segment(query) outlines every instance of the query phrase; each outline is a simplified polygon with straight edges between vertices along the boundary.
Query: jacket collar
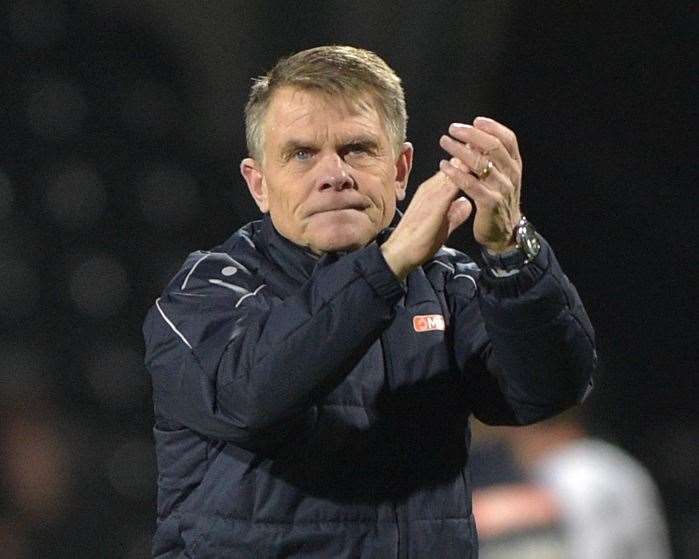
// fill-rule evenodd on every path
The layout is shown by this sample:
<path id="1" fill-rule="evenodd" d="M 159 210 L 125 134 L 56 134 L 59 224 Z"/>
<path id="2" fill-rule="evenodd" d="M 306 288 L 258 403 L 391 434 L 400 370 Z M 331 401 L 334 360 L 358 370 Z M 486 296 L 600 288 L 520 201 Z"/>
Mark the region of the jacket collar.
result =
<path id="1" fill-rule="evenodd" d="M 274 226 L 269 214 L 264 214 L 262 221 L 261 233 L 262 239 L 262 249 L 268 259 L 297 283 L 303 284 L 310 278 L 316 266 L 326 260 L 326 256 L 333 260 L 344 255 L 344 252 L 337 252 L 322 257 L 315 254 L 309 250 L 292 242 L 281 235 Z M 384 242 L 398 223 L 403 214 L 396 209 L 396 213 L 390 225 L 379 233 L 376 240 L 380 245 Z"/>
<path id="2" fill-rule="evenodd" d="M 263 249 L 268 259 L 299 284 L 304 283 L 311 275 L 320 257 L 308 250 L 288 240 L 279 233 L 274 226 L 269 214 L 264 214 L 262 221 L 262 227 Z"/>

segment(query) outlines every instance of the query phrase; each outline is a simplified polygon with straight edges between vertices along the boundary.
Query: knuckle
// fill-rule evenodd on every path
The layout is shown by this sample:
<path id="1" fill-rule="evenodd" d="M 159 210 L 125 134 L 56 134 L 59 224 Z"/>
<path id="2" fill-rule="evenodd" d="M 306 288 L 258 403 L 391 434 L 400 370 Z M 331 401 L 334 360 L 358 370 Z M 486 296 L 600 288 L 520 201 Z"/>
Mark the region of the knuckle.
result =
<path id="1" fill-rule="evenodd" d="M 479 183 L 478 179 L 474 176 L 468 173 L 465 177 L 465 187 L 469 189 L 472 189 L 479 184 Z"/>
<path id="2" fill-rule="evenodd" d="M 503 151 L 507 154 L 507 150 L 504 144 L 500 138 L 495 138 L 494 145 L 494 150 L 497 151 Z"/>
<path id="3" fill-rule="evenodd" d="M 496 200 L 495 193 L 491 192 L 486 192 L 482 198 L 482 205 L 486 210 L 491 211 L 495 209 L 498 205 Z"/>
<path id="4" fill-rule="evenodd" d="M 512 182 L 508 180 L 503 180 L 501 183 L 501 191 L 502 193 L 507 195 L 511 195 L 515 190 L 514 186 Z"/>
<path id="5" fill-rule="evenodd" d="M 504 205 L 505 201 L 505 197 L 502 193 L 493 191 L 491 196 L 493 207 L 498 207 Z"/>

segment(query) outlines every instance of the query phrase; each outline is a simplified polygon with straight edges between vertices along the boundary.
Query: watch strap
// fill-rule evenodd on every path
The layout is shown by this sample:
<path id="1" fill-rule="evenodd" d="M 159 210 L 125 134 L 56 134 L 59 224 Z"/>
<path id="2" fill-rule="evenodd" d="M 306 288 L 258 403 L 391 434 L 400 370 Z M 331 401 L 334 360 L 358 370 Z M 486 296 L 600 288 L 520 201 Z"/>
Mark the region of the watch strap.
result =
<path id="1" fill-rule="evenodd" d="M 495 276 L 507 276 L 518 272 L 527 262 L 527 258 L 523 251 L 516 247 L 502 253 L 493 253 L 482 247 L 481 251 L 483 259 L 486 265 Z"/>

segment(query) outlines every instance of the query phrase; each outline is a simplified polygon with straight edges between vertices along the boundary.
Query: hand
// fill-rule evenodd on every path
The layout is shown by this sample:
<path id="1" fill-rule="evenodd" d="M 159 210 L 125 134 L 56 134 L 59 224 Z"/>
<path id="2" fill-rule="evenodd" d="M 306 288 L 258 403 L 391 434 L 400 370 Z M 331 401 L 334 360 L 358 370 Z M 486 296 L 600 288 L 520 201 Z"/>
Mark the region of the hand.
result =
<path id="1" fill-rule="evenodd" d="M 521 217 L 520 206 L 522 163 L 515 134 L 505 126 L 489 118 L 479 117 L 474 120 L 473 126 L 453 123 L 448 130 L 451 136 L 445 135 L 440 138 L 440 146 L 453 156 L 450 161 L 442 161 L 439 168 L 475 203 L 476 211 L 473 230 L 475 241 L 493 252 L 502 252 L 514 247 L 513 232 Z M 489 161 L 493 163 L 488 177 L 479 178 Z"/>
<path id="2" fill-rule="evenodd" d="M 408 273 L 431 258 L 444 243 L 450 234 L 470 216 L 473 205 L 464 197 L 456 198 L 461 191 L 446 174 L 440 171 L 419 186 L 396 229 L 381 247 L 384 258 L 395 275 L 402 281 Z"/>

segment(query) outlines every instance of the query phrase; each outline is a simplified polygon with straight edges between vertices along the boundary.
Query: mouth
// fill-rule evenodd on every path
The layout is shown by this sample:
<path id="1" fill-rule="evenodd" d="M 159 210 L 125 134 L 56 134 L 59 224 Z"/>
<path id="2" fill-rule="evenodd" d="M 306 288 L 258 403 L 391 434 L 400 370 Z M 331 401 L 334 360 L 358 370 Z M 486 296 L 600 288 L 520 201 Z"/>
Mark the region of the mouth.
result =
<path id="1" fill-rule="evenodd" d="M 323 213 L 343 211 L 350 211 L 350 210 L 362 212 L 366 209 L 364 207 L 354 206 L 346 206 L 348 207 L 344 207 L 325 209 L 321 210 L 315 213 Z"/>
<path id="2" fill-rule="evenodd" d="M 321 213 L 340 211 L 352 210 L 360 212 L 367 210 L 370 206 L 368 203 L 358 202 L 351 203 L 344 203 L 326 204 L 312 210 L 309 214 L 309 216 Z"/>

